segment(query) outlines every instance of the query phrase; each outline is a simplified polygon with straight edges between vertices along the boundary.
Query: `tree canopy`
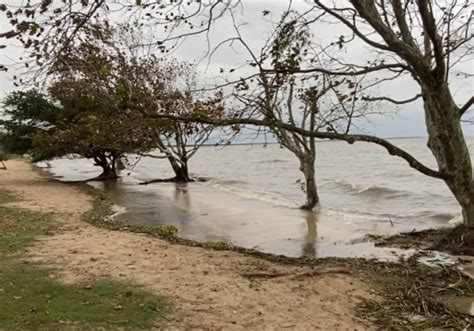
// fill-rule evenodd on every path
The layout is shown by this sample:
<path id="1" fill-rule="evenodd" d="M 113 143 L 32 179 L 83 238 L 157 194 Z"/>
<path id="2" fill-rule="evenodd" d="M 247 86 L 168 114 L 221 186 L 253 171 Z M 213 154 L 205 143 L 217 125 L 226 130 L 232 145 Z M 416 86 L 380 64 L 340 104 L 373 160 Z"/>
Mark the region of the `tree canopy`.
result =
<path id="1" fill-rule="evenodd" d="M 29 152 L 31 149 L 34 137 L 39 130 L 47 131 L 51 129 L 56 119 L 58 107 L 43 93 L 35 89 L 25 91 L 14 91 L 5 98 L 2 105 L 4 117 L 0 122 L 4 131 L 1 137 L 1 143 L 4 149 L 9 153 L 22 154 Z"/>

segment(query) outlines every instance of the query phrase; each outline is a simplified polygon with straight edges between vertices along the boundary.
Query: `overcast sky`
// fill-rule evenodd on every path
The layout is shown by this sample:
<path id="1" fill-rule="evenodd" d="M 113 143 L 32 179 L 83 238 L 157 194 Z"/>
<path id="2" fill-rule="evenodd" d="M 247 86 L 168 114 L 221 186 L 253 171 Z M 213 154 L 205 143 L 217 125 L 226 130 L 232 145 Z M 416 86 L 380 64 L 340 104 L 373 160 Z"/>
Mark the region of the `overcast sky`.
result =
<path id="1" fill-rule="evenodd" d="M 208 48 L 207 35 L 189 37 L 172 55 L 176 58 L 189 61 L 203 60 L 199 64 L 206 83 L 211 84 L 225 81 L 219 72 L 220 68 L 236 68 L 247 60 L 248 56 L 242 48 L 225 46 L 220 48 L 210 60 L 206 58 L 202 60 Z M 243 0 L 243 8 L 236 11 L 236 21 L 243 24 L 240 30 L 244 38 L 254 50 L 258 50 L 273 28 L 271 21 L 277 21 L 288 4 L 288 0 Z M 422 107 L 419 101 L 399 108 L 396 114 L 372 117 L 369 121 L 360 124 L 360 130 L 369 133 L 373 133 L 383 137 L 401 137 L 426 136 Z M 378 93 L 401 99 L 413 96 L 419 92 L 418 86 L 409 78 L 404 78 L 383 87 Z M 210 45 L 216 45 L 221 41 L 235 35 L 230 18 L 228 15 L 217 22 L 212 28 L 209 38 Z M 473 81 L 455 79 L 451 81 L 457 104 L 463 104 L 474 92 Z M 341 25 L 319 24 L 313 27 L 313 32 L 323 43 L 345 32 Z M 10 71 L 6 73 L 0 73 L 0 98 L 15 88 L 10 80 L 15 71 Z M 364 60 L 368 53 L 367 48 L 362 44 L 355 44 L 345 52 L 353 60 Z M 0 50 L 0 63 L 8 63 L 10 59 L 18 56 L 20 50 L 11 47 Z M 461 70 L 474 74 L 474 62 L 463 63 Z M 465 135 L 474 135 L 474 125 L 464 125 Z M 295 0 L 294 9 L 302 9 L 307 8 L 303 0 Z M 2 32 L 10 27 L 1 17 L 0 22 Z M 265 10 L 270 10 L 270 14 L 264 17 L 261 13 Z M 236 75 L 245 75 L 247 71 L 236 71 Z M 470 113 L 469 117 L 473 117 Z"/>

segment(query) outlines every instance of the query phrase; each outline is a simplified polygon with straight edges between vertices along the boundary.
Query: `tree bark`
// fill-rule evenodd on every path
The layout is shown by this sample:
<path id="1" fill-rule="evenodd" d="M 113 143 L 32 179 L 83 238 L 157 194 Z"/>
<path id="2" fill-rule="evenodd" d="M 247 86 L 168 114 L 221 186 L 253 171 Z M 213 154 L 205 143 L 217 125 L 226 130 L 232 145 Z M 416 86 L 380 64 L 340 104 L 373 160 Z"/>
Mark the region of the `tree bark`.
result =
<path id="1" fill-rule="evenodd" d="M 168 158 L 173 170 L 175 174 L 175 180 L 178 182 L 189 182 L 194 181 L 189 177 L 187 160 L 180 160 L 183 162 L 181 163 L 177 161 L 173 158 Z"/>
<path id="2" fill-rule="evenodd" d="M 315 159 L 310 157 L 304 159 L 300 159 L 300 168 L 305 178 L 305 183 L 306 203 L 300 208 L 307 210 L 312 210 L 319 202 L 319 197 L 317 192 L 317 188 L 315 176 Z"/>
<path id="3" fill-rule="evenodd" d="M 107 180 L 116 179 L 119 177 L 117 171 L 116 162 L 117 164 L 117 154 L 116 156 L 114 152 L 110 157 L 110 163 L 106 156 L 106 155 L 105 151 L 101 153 L 96 153 L 98 154 L 94 157 L 95 163 L 95 165 L 99 166 L 102 168 L 102 172 L 99 176 L 94 179 L 97 180 Z"/>
<path id="4" fill-rule="evenodd" d="M 116 166 L 117 170 L 125 170 L 126 168 L 125 164 L 122 158 L 120 158 L 122 157 L 118 158 L 116 162 Z"/>
<path id="5" fill-rule="evenodd" d="M 98 180 L 107 180 L 116 179 L 119 177 L 116 170 L 112 167 L 108 166 L 102 167 L 103 171 L 102 172 L 99 176 L 94 179 Z"/>
<path id="6" fill-rule="evenodd" d="M 467 227 L 474 228 L 474 186 L 472 165 L 469 152 L 462 130 L 459 114 L 459 108 L 455 103 L 446 82 L 441 83 L 433 79 L 433 81 L 421 84 L 423 94 L 425 117 L 428 134 L 428 146 L 432 152 L 437 162 L 440 172 L 445 175 L 445 182 L 461 206 L 462 210 L 464 223 Z"/>

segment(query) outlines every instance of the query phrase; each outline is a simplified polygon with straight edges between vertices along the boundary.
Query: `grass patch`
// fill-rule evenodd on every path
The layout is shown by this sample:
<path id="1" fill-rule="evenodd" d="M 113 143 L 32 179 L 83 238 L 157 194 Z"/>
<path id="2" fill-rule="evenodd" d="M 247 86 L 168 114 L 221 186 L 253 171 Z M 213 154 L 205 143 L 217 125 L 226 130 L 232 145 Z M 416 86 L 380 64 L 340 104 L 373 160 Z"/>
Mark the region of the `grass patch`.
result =
<path id="1" fill-rule="evenodd" d="M 16 196 L 15 196 L 10 192 L 4 190 L 0 190 L 0 205 L 1 205 L 18 200 Z"/>
<path id="2" fill-rule="evenodd" d="M 64 285 L 51 280 L 49 276 L 49 270 L 33 265 L 10 261 L 1 267 L 0 280 L 0 323 L 3 327 L 25 329 L 36 329 L 46 326 L 50 327 L 62 324 L 85 324 L 91 327 L 108 327 L 114 329 L 118 325 L 143 328 L 152 326 L 156 317 L 163 316 L 168 312 L 168 306 L 163 299 L 149 294 L 139 289 L 106 280 L 94 281 L 89 284 Z"/>
<path id="3" fill-rule="evenodd" d="M 13 208 L 7 207 L 0 205 L 0 254 L 14 253 L 31 244 L 39 234 L 46 234 L 49 226 L 49 215 Z"/>
<path id="4" fill-rule="evenodd" d="M 13 202 L 16 198 L 7 192 L 0 191 L 0 280 L 0 326 L 6 330 L 45 329 L 49 330 L 68 329 L 92 330 L 97 329 L 125 329 L 148 328 L 154 326 L 156 319 L 170 313 L 170 307 L 165 298 L 148 293 L 139 288 L 109 280 L 93 280 L 86 284 L 60 284 L 50 277 L 53 270 L 35 264 L 27 263 L 21 259 L 22 251 L 36 240 L 37 235 L 46 235 L 51 226 L 49 215 L 6 206 L 6 202 Z"/>

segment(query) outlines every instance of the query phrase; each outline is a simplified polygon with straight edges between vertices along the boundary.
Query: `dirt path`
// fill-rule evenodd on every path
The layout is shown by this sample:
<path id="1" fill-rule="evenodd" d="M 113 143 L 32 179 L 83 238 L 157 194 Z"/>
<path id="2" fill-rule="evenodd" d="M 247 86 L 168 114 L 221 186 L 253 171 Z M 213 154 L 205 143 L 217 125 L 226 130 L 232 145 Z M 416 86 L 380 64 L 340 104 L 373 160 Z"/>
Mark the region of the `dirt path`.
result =
<path id="1" fill-rule="evenodd" d="M 355 276 L 330 271 L 330 267 L 324 267 L 323 274 L 313 276 L 304 274 L 312 270 L 306 267 L 284 266 L 231 252 L 209 251 L 205 249 L 171 244 L 139 234 L 113 231 L 98 228 L 81 221 L 81 215 L 92 206 L 90 197 L 77 188 L 43 178 L 22 160 L 10 160 L 7 171 L 0 171 L 0 180 L 3 188 L 18 194 L 24 199 L 18 206 L 38 211 L 54 213 L 57 226 L 51 235 L 43 238 L 33 247 L 29 249 L 28 255 L 31 260 L 53 266 L 58 270 L 57 279 L 66 282 L 74 282 L 96 276 L 107 276 L 144 286 L 147 290 L 169 297 L 176 308 L 174 319 L 166 323 L 167 329 L 188 330 L 279 330 L 283 329 L 302 330 L 365 330 L 369 329 L 354 317 L 354 308 L 362 297 L 371 297 L 368 286 Z M 279 273 L 281 277 L 249 279 L 248 273 Z"/>

